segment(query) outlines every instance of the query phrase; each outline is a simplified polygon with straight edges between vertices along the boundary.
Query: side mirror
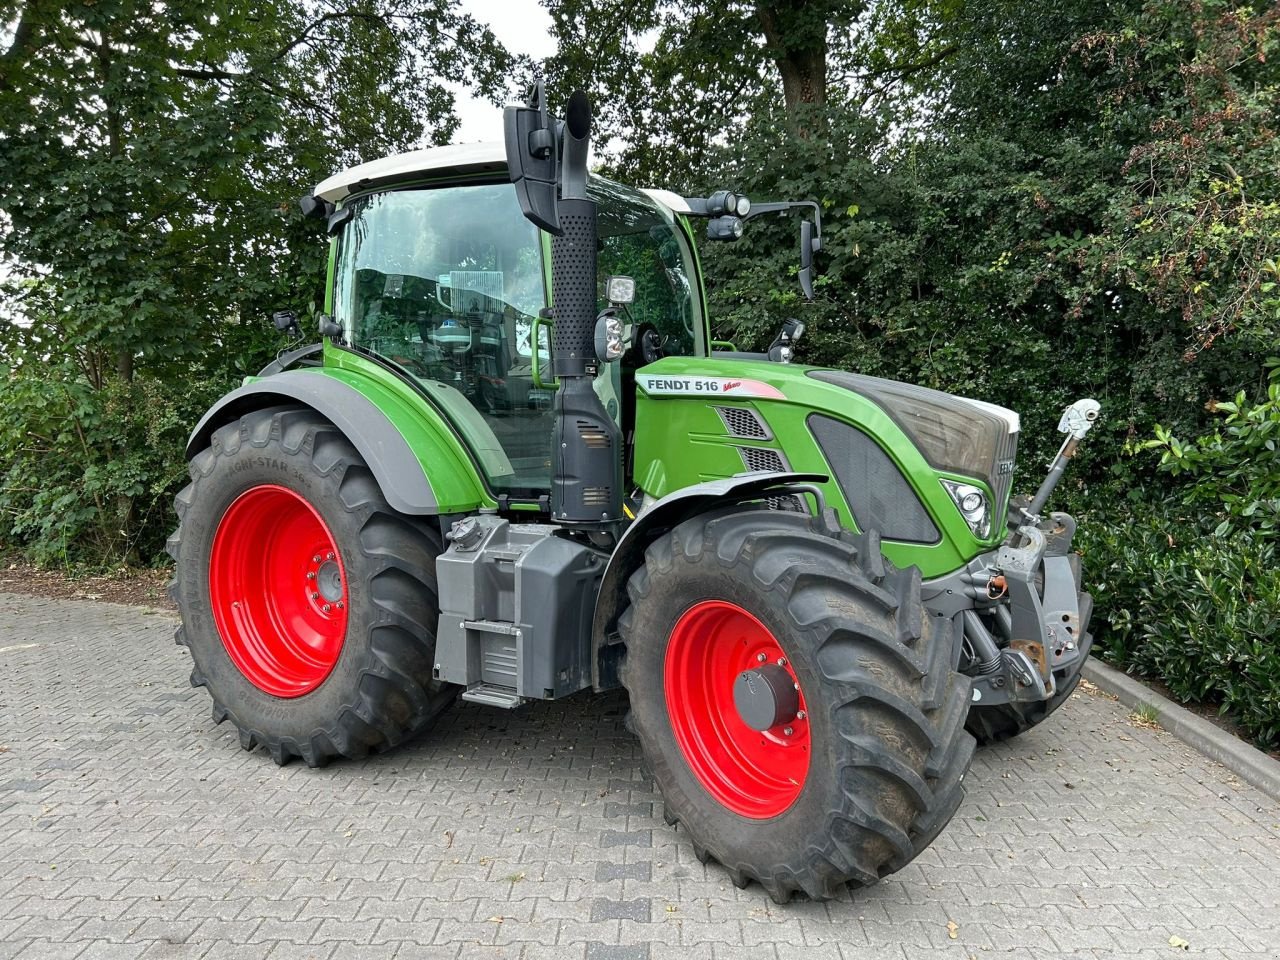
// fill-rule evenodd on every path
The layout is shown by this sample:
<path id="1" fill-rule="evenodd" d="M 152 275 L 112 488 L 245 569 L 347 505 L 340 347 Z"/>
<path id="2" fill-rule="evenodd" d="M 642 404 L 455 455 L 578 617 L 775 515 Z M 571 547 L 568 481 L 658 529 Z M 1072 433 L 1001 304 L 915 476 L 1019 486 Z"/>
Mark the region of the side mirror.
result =
<path id="1" fill-rule="evenodd" d="M 507 106 L 504 111 L 504 138 L 508 168 L 523 215 L 540 228 L 556 236 L 563 233 L 559 220 L 556 188 L 559 171 L 556 122 L 549 117 L 543 83 L 539 81 L 535 84 L 526 106 Z"/>
<path id="2" fill-rule="evenodd" d="M 296 312 L 292 310 L 282 310 L 273 312 L 272 317 L 273 324 L 277 330 L 296 337 L 301 335 L 301 331 L 299 326 Z"/>
<path id="3" fill-rule="evenodd" d="M 821 240 L 820 235 L 815 234 L 813 222 L 806 219 L 801 221 L 800 232 L 800 266 L 799 279 L 803 294 L 807 300 L 812 300 L 814 296 L 812 281 L 812 271 L 813 253 L 821 249 Z"/>

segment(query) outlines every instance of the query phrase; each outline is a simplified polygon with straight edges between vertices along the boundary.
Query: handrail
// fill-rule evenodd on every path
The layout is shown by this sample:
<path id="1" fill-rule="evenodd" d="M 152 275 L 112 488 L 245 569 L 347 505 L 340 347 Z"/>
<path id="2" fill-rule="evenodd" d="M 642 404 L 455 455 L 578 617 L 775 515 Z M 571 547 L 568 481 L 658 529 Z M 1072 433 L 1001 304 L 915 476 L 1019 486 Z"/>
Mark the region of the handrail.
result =
<path id="1" fill-rule="evenodd" d="M 552 334 L 554 327 L 553 321 L 540 315 L 534 317 L 530 335 L 532 378 L 533 383 L 536 388 L 546 390 L 557 390 L 561 383 L 555 378 L 550 386 L 546 385 L 541 378 L 540 365 L 540 329 L 544 324 L 548 331 L 548 341 L 553 342 Z"/>

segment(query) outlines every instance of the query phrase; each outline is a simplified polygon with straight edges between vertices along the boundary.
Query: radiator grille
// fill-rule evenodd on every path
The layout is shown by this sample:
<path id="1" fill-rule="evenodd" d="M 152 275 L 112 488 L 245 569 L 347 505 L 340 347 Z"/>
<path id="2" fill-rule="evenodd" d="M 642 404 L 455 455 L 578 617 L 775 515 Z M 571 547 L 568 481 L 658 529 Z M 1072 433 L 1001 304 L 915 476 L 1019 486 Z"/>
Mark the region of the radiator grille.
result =
<path id="1" fill-rule="evenodd" d="M 784 472 L 789 469 L 785 458 L 780 452 L 770 448 L 748 447 L 738 447 L 746 471 L 755 472 L 763 471 L 774 472 Z"/>
<path id="2" fill-rule="evenodd" d="M 993 508 L 994 525 L 996 530 L 1000 530 L 1000 521 L 1004 514 L 1013 480 L 1018 441 L 1018 434 L 1014 432 L 1008 434 L 997 450 L 996 465 L 992 481 L 994 501 Z"/>
<path id="3" fill-rule="evenodd" d="M 773 435 L 757 412 L 748 408 L 736 407 L 715 407 L 730 436 L 746 439 L 771 440 Z"/>

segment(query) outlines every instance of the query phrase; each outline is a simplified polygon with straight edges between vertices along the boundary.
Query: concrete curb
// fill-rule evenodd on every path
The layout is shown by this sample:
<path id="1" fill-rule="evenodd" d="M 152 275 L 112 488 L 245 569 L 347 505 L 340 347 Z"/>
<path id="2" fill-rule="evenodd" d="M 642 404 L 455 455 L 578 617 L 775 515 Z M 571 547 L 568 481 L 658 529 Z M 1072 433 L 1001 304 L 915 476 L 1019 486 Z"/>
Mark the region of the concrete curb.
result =
<path id="1" fill-rule="evenodd" d="M 1095 657 L 1089 657 L 1083 668 L 1082 676 L 1100 689 L 1117 697 L 1126 707 L 1135 708 L 1142 704 L 1149 704 L 1157 710 L 1160 726 L 1190 746 L 1223 765 L 1274 799 L 1280 800 L 1280 762 L 1154 691 L 1138 680 L 1107 665 Z"/>

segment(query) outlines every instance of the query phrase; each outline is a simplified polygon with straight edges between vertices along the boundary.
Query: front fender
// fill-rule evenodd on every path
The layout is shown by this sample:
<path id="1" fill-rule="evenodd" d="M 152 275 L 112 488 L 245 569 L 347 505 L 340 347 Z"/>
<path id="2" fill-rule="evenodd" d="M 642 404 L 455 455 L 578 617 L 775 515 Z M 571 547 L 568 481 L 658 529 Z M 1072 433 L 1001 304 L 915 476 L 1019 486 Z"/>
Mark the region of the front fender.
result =
<path id="1" fill-rule="evenodd" d="M 642 565 L 646 548 L 652 541 L 684 520 L 709 509 L 729 503 L 758 499 L 769 489 L 796 483 L 825 483 L 827 475 L 811 473 L 774 472 L 745 474 L 701 483 L 682 488 L 660 499 L 638 516 L 625 531 L 610 558 L 597 595 L 592 627 L 592 683 L 597 692 L 619 686 L 617 675 L 618 659 L 607 652 L 614 645 L 620 654 L 621 646 L 616 643 L 616 622 L 622 611 L 627 579 Z"/>
<path id="2" fill-rule="evenodd" d="M 347 372 L 324 369 L 286 371 L 252 381 L 225 395 L 204 415 L 190 436 L 186 452 L 188 460 L 210 444 L 215 430 L 253 410 L 285 404 L 309 406 L 334 424 L 362 455 L 392 508 L 409 515 L 431 515 L 470 511 L 491 503 L 474 467 L 460 443 L 435 412 L 425 407 L 415 409 L 374 381 Z"/>

